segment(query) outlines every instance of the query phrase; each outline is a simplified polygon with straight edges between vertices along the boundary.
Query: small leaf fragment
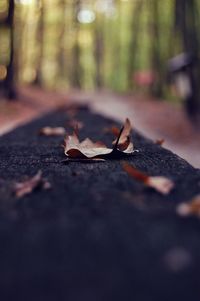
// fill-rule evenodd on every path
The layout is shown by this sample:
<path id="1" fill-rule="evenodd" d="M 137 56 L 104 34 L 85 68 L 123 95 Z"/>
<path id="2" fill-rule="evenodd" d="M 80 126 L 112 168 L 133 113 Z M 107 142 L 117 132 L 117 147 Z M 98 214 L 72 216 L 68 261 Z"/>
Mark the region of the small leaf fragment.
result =
<path id="1" fill-rule="evenodd" d="M 188 203 L 184 202 L 179 204 L 176 209 L 177 214 L 183 217 L 191 216 L 192 215 L 196 216 L 200 218 L 200 195 L 198 195 L 195 197 L 189 202 Z"/>
<path id="2" fill-rule="evenodd" d="M 156 144 L 160 146 L 162 146 L 165 141 L 165 139 L 158 139 L 155 141 L 155 145 Z"/>
<path id="3" fill-rule="evenodd" d="M 153 188 L 159 192 L 165 195 L 169 194 L 172 189 L 174 188 L 174 184 L 173 181 L 165 177 L 161 176 L 154 176 L 150 177 L 149 176 L 147 183 L 148 186 Z"/>
<path id="4" fill-rule="evenodd" d="M 13 190 L 14 194 L 17 198 L 21 198 L 28 194 L 32 193 L 35 189 L 39 188 L 46 189 L 44 190 L 49 189 L 51 188 L 51 184 L 45 179 L 42 177 L 42 173 L 41 171 L 37 171 L 39 172 L 34 176 L 22 182 L 18 182 L 14 184 Z"/>
<path id="5" fill-rule="evenodd" d="M 154 189 L 160 193 L 165 195 L 169 194 L 172 189 L 173 189 L 174 185 L 173 181 L 165 177 L 161 176 L 149 176 L 142 172 L 137 169 L 131 165 L 125 162 L 122 165 L 124 170 L 132 177 L 137 180 L 145 184 L 145 185 Z"/>
<path id="6" fill-rule="evenodd" d="M 144 173 L 140 171 L 131 165 L 125 162 L 124 161 L 122 165 L 124 170 L 133 178 L 139 181 L 144 183 L 145 184 L 147 183 L 149 176 Z"/>
<path id="7" fill-rule="evenodd" d="M 50 127 L 46 126 L 48 127 L 42 127 L 44 128 L 40 129 L 39 133 L 40 135 L 49 136 L 62 136 L 66 134 L 66 131 L 64 127 Z"/>
<path id="8" fill-rule="evenodd" d="M 104 128 L 103 131 L 106 133 L 111 133 L 112 134 L 116 137 L 118 137 L 120 132 L 120 130 L 117 126 L 113 125 L 114 126 Z"/>
<path id="9" fill-rule="evenodd" d="M 69 127 L 73 128 L 77 128 L 79 130 L 83 128 L 84 126 L 83 122 L 79 121 L 80 120 L 72 119 L 74 120 L 70 120 L 67 124 Z"/>

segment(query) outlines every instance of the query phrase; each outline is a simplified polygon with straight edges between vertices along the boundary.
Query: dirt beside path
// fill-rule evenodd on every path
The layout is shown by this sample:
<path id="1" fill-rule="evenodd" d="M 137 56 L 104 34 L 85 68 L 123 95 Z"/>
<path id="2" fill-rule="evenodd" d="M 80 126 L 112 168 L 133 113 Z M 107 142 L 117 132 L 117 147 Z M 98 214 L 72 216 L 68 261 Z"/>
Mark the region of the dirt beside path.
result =
<path id="1" fill-rule="evenodd" d="M 0 136 L 16 128 L 16 127 L 26 123 L 55 109 L 60 106 L 67 103 L 67 97 L 59 94 L 55 92 L 45 91 L 38 88 L 30 87 L 24 87 L 18 90 L 18 100 L 14 101 L 9 101 L 5 99 L 0 99 Z"/>

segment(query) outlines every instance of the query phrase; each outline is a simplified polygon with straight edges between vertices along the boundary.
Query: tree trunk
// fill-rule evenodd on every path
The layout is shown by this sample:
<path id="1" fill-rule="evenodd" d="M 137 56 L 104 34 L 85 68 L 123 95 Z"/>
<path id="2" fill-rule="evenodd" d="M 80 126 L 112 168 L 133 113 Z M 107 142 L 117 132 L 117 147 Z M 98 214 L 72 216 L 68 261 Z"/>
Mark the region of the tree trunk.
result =
<path id="1" fill-rule="evenodd" d="M 5 80 L 5 94 L 8 98 L 9 99 L 15 99 L 16 97 L 16 92 L 14 82 L 14 0 L 10 0 L 9 3 L 9 7 L 8 16 L 6 22 L 7 25 L 9 29 L 10 41 L 10 56 L 9 63 L 7 67 L 7 76 Z"/>
<path id="2" fill-rule="evenodd" d="M 133 74 L 135 70 L 136 56 L 137 51 L 139 51 L 137 46 L 138 44 L 140 24 L 141 24 L 141 18 L 140 18 L 142 10 L 143 2 L 144 1 L 140 0 L 133 5 L 133 14 L 131 27 L 132 31 L 132 36 L 130 44 L 129 52 L 130 60 L 128 72 L 129 84 L 129 86 L 132 90 L 133 86 Z"/>
<path id="3" fill-rule="evenodd" d="M 185 102 L 186 110 L 189 116 L 194 119 L 200 114 L 200 89 L 199 85 L 200 71 L 199 48 L 198 33 L 197 26 L 197 22 L 196 18 L 199 17 L 195 15 L 196 7 L 196 2 L 193 0 L 176 0 L 176 12 L 175 18 L 176 16 L 175 28 L 180 34 L 183 45 L 184 51 L 191 54 L 194 59 L 194 64 L 190 66 L 187 70 L 188 75 L 190 79 L 191 84 L 192 92 L 191 96 L 186 99 Z"/>
<path id="4" fill-rule="evenodd" d="M 77 20 L 77 15 L 80 9 L 81 5 L 81 0 L 75 0 L 73 6 L 74 25 L 74 27 L 75 31 L 74 36 L 75 37 L 73 50 L 72 55 L 72 70 L 71 79 L 72 87 L 80 89 L 81 87 L 81 78 L 82 70 L 80 61 L 81 51 L 79 43 L 79 29 L 80 25 L 78 19 Z"/>
<path id="5" fill-rule="evenodd" d="M 104 44 L 103 46 L 104 41 L 103 36 L 103 32 L 101 27 L 99 23 L 100 23 L 98 19 L 96 21 L 94 32 L 95 37 L 94 38 L 95 41 L 94 42 L 95 45 L 94 54 L 96 66 L 96 79 L 95 83 L 97 88 L 99 89 L 102 88 L 103 84 L 103 73 L 102 68 L 103 60 L 103 56 Z"/>
<path id="6" fill-rule="evenodd" d="M 41 0 L 41 10 L 40 15 L 39 22 L 37 30 L 37 38 L 39 42 L 39 50 L 37 66 L 36 71 L 36 77 L 33 83 L 34 84 L 40 86 L 42 86 L 42 68 L 43 56 L 44 38 L 45 31 L 44 18 L 44 2 L 45 1 Z"/>
<path id="7" fill-rule="evenodd" d="M 159 25 L 160 27 L 159 20 L 159 14 L 160 14 L 158 5 L 158 1 L 161 1 L 159 0 L 153 0 L 151 4 L 152 6 L 152 56 L 152 68 L 155 73 L 156 71 L 157 76 L 156 80 L 152 86 L 151 90 L 152 94 L 156 96 L 157 97 L 161 97 L 163 94 L 163 77 L 164 79 L 163 73 L 163 69 L 161 57 L 160 42 L 160 38 Z"/>

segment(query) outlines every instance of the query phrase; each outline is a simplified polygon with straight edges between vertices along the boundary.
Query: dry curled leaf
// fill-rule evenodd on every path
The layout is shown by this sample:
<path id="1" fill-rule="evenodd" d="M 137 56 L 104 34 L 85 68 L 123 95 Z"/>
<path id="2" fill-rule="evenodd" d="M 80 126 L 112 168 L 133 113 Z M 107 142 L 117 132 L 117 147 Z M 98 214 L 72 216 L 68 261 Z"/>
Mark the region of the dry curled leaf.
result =
<path id="1" fill-rule="evenodd" d="M 129 119 L 127 118 L 124 125 L 123 129 L 120 136 L 120 132 L 118 133 L 118 137 L 113 141 L 113 145 L 115 145 L 118 138 L 118 142 L 117 147 L 120 151 L 126 152 L 130 153 L 129 152 L 133 151 L 134 148 L 132 143 L 131 140 L 131 124 Z"/>
<path id="2" fill-rule="evenodd" d="M 72 135 L 67 135 L 65 140 L 64 151 L 66 156 L 70 158 L 83 159 L 91 159 L 98 158 L 100 159 L 111 158 L 121 154 L 131 154 L 135 151 L 133 145 L 130 140 L 130 131 L 131 129 L 130 122 L 127 118 L 125 125 L 121 130 L 116 140 L 115 140 L 113 148 L 109 148 L 101 142 L 94 142 L 88 138 L 87 138 L 80 143 L 77 132 L 76 130 Z"/>
<path id="3" fill-rule="evenodd" d="M 111 133 L 112 134 L 116 137 L 118 137 L 118 136 L 120 132 L 120 129 L 116 126 L 114 125 L 110 127 L 106 127 L 102 130 L 106 133 Z"/>
<path id="4" fill-rule="evenodd" d="M 200 218 L 200 195 L 198 195 L 195 197 L 190 202 L 186 203 L 182 203 L 177 206 L 176 210 L 177 214 L 183 217 L 185 217 L 189 216 L 194 215 Z"/>
<path id="5" fill-rule="evenodd" d="M 123 168 L 130 176 L 139 181 L 143 183 L 147 186 L 153 188 L 157 191 L 165 195 L 169 194 L 172 189 L 173 189 L 174 185 L 173 181 L 165 177 L 161 176 L 149 176 L 142 172 L 137 169 L 131 165 L 125 162 L 122 164 Z"/>
<path id="6" fill-rule="evenodd" d="M 42 173 L 41 171 L 37 171 L 39 172 L 34 176 L 22 182 L 15 183 L 13 189 L 14 194 L 17 198 L 21 198 L 26 195 L 32 193 L 35 189 L 39 188 L 46 189 L 50 189 L 51 187 L 50 183 L 42 177 Z"/>
<path id="7" fill-rule="evenodd" d="M 67 124 L 69 127 L 73 128 L 77 128 L 79 130 L 83 128 L 84 126 L 83 122 L 82 122 L 78 120 L 72 119 L 74 120 L 70 120 Z"/>
<path id="8" fill-rule="evenodd" d="M 86 110 L 88 109 L 87 105 L 76 104 L 74 103 L 72 104 L 67 106 L 66 110 L 65 110 L 67 114 L 70 118 L 74 118 L 78 113 L 79 111 Z"/>
<path id="9" fill-rule="evenodd" d="M 107 148 L 105 145 L 99 142 L 93 142 L 88 138 L 87 138 L 81 142 L 80 142 L 78 137 L 76 133 L 74 131 L 73 135 L 70 135 L 66 137 L 65 142 L 65 155 L 71 158 L 89 158 L 89 159 L 97 157 L 103 155 L 108 154 L 112 152 L 112 149 Z"/>
<path id="10" fill-rule="evenodd" d="M 162 146 L 165 141 L 164 139 L 158 139 L 155 141 L 155 145 L 156 144 L 160 146 Z"/>
<path id="11" fill-rule="evenodd" d="M 66 134 L 66 131 L 64 127 L 42 127 L 44 128 L 40 129 L 39 133 L 40 135 L 49 136 L 61 136 Z"/>

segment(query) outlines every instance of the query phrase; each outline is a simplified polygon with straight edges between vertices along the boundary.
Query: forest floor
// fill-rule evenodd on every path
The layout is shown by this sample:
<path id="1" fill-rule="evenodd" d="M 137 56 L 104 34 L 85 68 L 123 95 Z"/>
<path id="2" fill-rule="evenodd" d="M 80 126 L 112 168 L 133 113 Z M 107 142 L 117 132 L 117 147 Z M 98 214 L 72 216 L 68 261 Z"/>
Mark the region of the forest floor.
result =
<path id="1" fill-rule="evenodd" d="M 142 96 L 134 95 L 122 95 L 116 94 L 106 91 L 85 93 L 87 92 L 74 91 L 58 93 L 46 91 L 31 87 L 24 87 L 19 90 L 19 101 L 8 102 L 5 100 L 0 101 L 0 135 L 5 133 L 15 128 L 19 125 L 24 124 L 33 119 L 64 105 L 74 103 L 88 104 L 93 111 L 100 113 L 117 121 L 123 122 L 126 117 L 129 117 L 137 130 L 145 136 L 153 140 L 164 139 L 164 147 L 168 148 L 186 160 L 195 167 L 200 167 L 200 158 L 199 154 L 200 148 L 199 129 L 195 128 L 188 119 L 183 109 L 179 106 L 163 101 L 159 101 Z"/>

